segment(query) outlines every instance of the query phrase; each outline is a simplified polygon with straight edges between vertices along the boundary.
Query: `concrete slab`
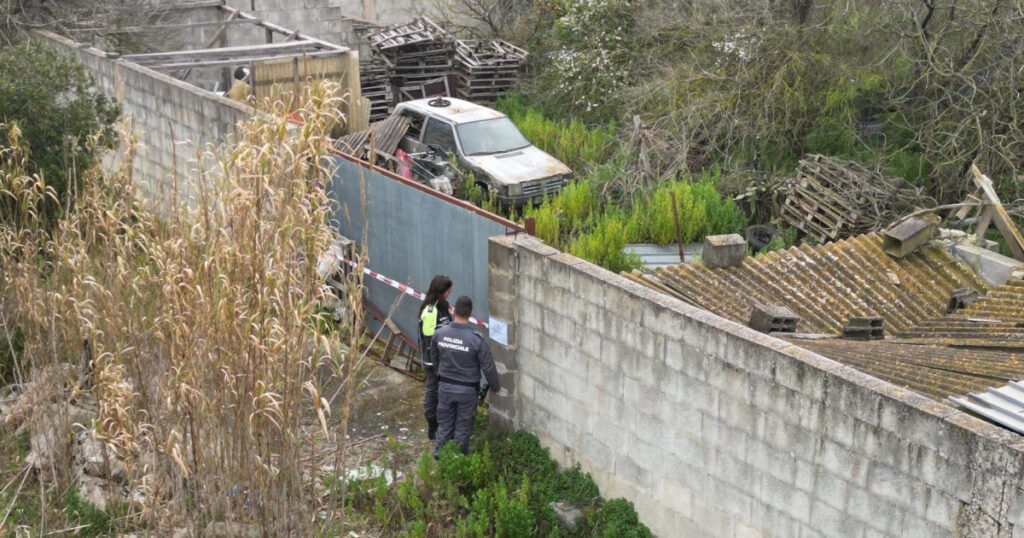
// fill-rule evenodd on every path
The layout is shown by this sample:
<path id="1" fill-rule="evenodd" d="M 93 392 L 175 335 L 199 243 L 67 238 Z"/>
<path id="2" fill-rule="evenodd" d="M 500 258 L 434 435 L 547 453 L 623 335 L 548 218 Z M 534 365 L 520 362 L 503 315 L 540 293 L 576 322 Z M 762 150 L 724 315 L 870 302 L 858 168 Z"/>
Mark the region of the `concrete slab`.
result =
<path id="1" fill-rule="evenodd" d="M 1011 277 L 1015 271 L 1024 267 L 1024 263 L 1014 259 L 986 249 L 979 246 L 963 245 L 954 245 L 953 253 L 980 276 L 984 280 L 992 286 L 999 286 L 1005 284 Z"/>

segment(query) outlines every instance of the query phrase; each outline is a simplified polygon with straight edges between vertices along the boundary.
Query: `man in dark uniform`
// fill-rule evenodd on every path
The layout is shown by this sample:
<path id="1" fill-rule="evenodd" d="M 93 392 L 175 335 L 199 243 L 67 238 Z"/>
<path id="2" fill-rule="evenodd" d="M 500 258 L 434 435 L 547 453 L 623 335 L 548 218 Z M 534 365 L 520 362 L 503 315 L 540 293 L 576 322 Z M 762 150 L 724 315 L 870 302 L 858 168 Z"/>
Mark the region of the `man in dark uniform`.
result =
<path id="1" fill-rule="evenodd" d="M 500 384 L 491 352 L 485 338 L 474 330 L 468 321 L 472 314 L 472 300 L 466 296 L 460 296 L 456 302 L 453 322 L 447 326 L 437 329 L 431 342 L 431 354 L 437 358 L 439 383 L 437 418 L 438 426 L 435 448 L 435 458 L 445 443 L 453 439 L 459 444 L 463 453 L 468 454 L 469 441 L 474 425 L 481 371 L 487 381 L 493 394 L 500 392 Z"/>

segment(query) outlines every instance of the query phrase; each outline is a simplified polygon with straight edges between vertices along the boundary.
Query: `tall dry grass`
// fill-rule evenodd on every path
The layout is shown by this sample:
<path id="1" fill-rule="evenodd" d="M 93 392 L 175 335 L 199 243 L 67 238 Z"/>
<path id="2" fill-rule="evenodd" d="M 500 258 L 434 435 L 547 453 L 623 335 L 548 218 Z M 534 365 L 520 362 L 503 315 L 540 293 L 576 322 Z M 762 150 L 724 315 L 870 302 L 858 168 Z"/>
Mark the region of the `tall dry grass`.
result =
<path id="1" fill-rule="evenodd" d="M 329 336 L 318 331 L 317 310 L 325 290 L 315 263 L 333 240 L 326 189 L 331 177 L 326 129 L 336 121 L 337 89 L 323 83 L 306 90 L 301 127 L 287 124 L 283 109 L 243 124 L 237 141 L 200 157 L 218 161 L 217 171 L 197 174 L 194 200 L 158 200 L 159 207 L 145 207 L 136 200 L 131 174 L 132 143 L 118 172 L 88 171 L 81 197 L 52 233 L 41 228 L 34 212 L 51 193 L 41 178 L 27 176 L 16 130 L 0 155 L 0 323 L 0 336 L 19 329 L 24 335 L 23 350 L 11 348 L 18 382 L 32 382 L 46 372 L 60 371 L 64 383 L 51 383 L 42 399 L 61 403 L 78 397 L 95 399 L 98 412 L 92 427 L 127 469 L 127 487 L 139 501 L 116 523 L 119 529 L 144 528 L 147 533 L 164 536 L 184 527 L 200 534 L 212 524 L 232 523 L 268 536 L 317 534 L 337 527 L 339 505 L 321 491 L 324 457 L 343 462 L 347 406 L 333 415 L 324 391 L 340 385 L 349 398 L 359 354 L 361 279 L 357 270 L 347 277 L 349 328 Z M 69 476 L 58 460 L 44 487 L 67 488 Z"/>

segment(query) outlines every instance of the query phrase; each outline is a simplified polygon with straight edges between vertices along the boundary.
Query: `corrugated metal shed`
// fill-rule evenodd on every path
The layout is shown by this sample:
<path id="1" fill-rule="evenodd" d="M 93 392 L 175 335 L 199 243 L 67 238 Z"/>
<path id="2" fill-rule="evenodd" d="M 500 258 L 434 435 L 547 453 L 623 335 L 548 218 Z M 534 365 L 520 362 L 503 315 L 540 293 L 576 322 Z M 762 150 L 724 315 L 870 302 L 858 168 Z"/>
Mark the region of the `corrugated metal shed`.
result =
<path id="1" fill-rule="evenodd" d="M 681 263 L 677 244 L 661 245 L 645 243 L 646 244 L 627 244 L 624 250 L 628 253 L 637 255 L 640 259 L 643 267 L 653 268 L 677 265 Z M 700 259 L 703 245 L 699 243 L 684 244 L 684 254 L 688 263 Z"/>
<path id="2" fill-rule="evenodd" d="M 859 341 L 836 339 L 803 340 L 798 338 L 785 338 L 795 344 L 848 365 L 878 378 L 940 400 L 950 395 L 962 395 L 1024 378 L 1024 354 L 991 349 L 953 347 L 938 345 L 923 345 L 896 343 L 888 340 L 878 341 Z"/>

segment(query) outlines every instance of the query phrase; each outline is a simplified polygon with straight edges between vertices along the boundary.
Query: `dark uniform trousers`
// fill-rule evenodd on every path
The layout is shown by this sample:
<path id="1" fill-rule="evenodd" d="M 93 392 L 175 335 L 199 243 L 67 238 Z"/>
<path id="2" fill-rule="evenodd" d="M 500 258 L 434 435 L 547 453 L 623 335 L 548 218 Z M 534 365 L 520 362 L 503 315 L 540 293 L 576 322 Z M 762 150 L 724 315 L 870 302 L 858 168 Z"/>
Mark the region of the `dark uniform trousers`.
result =
<path id="1" fill-rule="evenodd" d="M 464 455 L 469 453 L 469 441 L 473 430 L 477 408 L 477 393 L 465 387 L 445 385 L 439 390 L 439 401 L 437 409 L 437 416 L 439 427 L 436 438 L 435 455 L 450 440 L 454 440 L 460 447 Z"/>
<path id="2" fill-rule="evenodd" d="M 433 368 L 429 367 L 425 368 L 425 389 L 423 405 L 424 416 L 431 427 L 436 427 L 437 421 L 438 397 L 438 389 L 439 381 L 437 373 L 436 364 Z"/>

